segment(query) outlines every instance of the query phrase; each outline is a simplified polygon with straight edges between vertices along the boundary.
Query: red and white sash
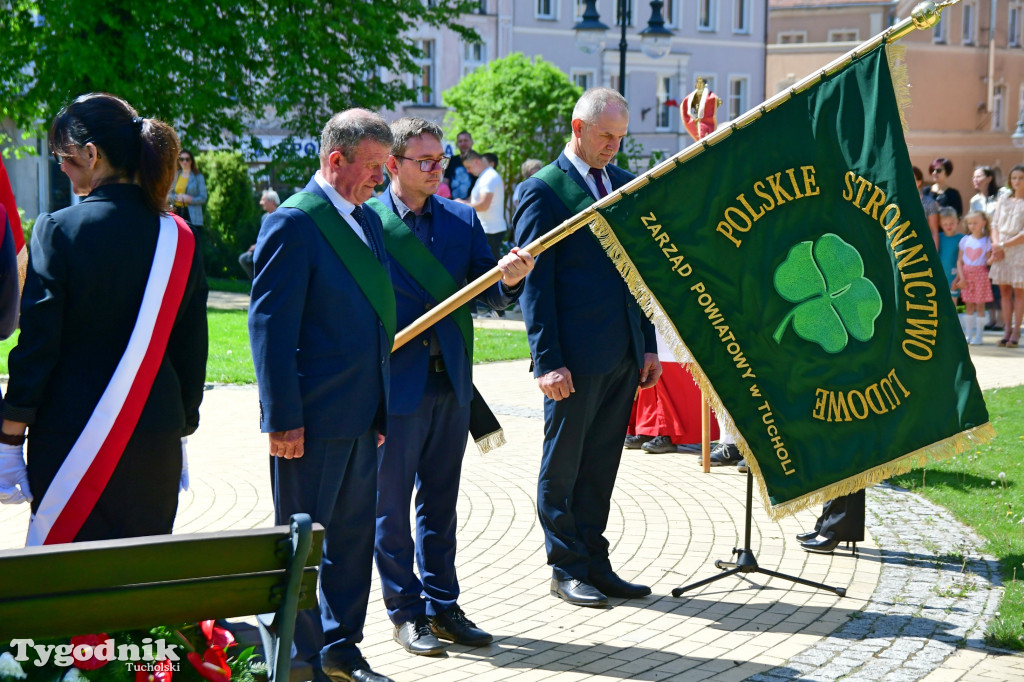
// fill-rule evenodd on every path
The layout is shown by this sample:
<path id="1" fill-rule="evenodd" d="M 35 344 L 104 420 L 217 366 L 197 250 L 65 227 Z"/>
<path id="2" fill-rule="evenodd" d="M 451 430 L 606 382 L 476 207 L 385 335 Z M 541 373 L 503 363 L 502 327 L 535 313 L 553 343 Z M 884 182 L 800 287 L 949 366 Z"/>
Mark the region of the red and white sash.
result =
<path id="1" fill-rule="evenodd" d="M 156 250 L 137 319 L 126 349 L 110 381 L 83 430 L 59 470 L 30 521 L 26 546 L 72 542 L 91 512 L 113 473 L 137 424 L 163 358 L 174 321 L 181 303 L 191 267 L 195 245 L 194 236 L 183 220 L 176 216 L 161 216 Z"/>

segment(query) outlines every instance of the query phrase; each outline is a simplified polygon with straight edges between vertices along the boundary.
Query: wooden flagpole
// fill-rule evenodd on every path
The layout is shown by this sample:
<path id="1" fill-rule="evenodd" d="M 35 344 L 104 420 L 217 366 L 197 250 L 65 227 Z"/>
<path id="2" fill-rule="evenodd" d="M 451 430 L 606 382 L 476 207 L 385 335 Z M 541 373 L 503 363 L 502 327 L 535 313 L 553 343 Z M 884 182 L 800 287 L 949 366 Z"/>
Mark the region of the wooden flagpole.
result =
<path id="1" fill-rule="evenodd" d="M 942 9 L 957 4 L 960 0 L 948 0 L 938 4 L 928 0 L 917 5 L 909 18 L 904 19 L 858 46 L 792 86 L 745 113 L 727 125 L 711 133 L 593 204 L 528 245 L 523 249 L 536 257 L 555 244 L 596 219 L 596 211 L 614 204 L 624 196 L 641 189 L 653 178 L 659 178 L 727 137 L 733 132 L 748 125 L 794 96 L 812 87 L 824 79 L 844 69 L 859 56 L 885 43 L 895 41 L 918 29 L 932 28 L 938 23 Z M 501 278 L 501 271 L 495 267 L 434 307 L 396 335 L 393 350 L 397 349 L 478 295 Z"/>

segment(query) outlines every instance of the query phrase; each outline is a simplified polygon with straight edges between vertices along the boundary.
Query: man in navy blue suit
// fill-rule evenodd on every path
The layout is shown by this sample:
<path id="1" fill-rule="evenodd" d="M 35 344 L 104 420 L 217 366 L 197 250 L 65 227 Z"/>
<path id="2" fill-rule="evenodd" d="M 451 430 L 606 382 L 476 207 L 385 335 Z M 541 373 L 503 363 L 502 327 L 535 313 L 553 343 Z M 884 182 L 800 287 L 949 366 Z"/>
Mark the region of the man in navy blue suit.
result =
<path id="1" fill-rule="evenodd" d="M 607 524 L 611 498 L 635 391 L 655 385 L 661 373 L 653 325 L 648 321 L 594 235 L 582 228 L 539 256 L 535 269 L 527 278 L 521 302 L 528 333 L 535 377 L 544 396 L 545 431 L 538 487 L 538 512 L 544 532 L 548 563 L 553 567 L 551 593 L 573 605 L 598 607 L 606 604 L 608 597 L 632 598 L 650 594 L 650 587 L 624 581 L 613 571 L 609 558 L 609 544 L 603 534 Z M 527 245 L 575 214 L 578 206 L 593 202 L 628 182 L 634 176 L 610 164 L 628 130 L 628 105 L 623 97 L 607 87 L 587 90 L 573 108 L 571 138 L 559 159 L 523 183 L 522 198 L 513 220 L 518 245 Z"/>
<path id="2" fill-rule="evenodd" d="M 456 505 L 473 395 L 472 380 L 472 323 L 464 306 L 397 350 L 392 357 L 388 441 L 379 448 L 378 490 L 375 556 L 389 617 L 395 625 L 394 639 L 413 655 L 438 655 L 446 649 L 442 639 L 474 647 L 489 643 L 493 637 L 469 620 L 457 603 L 460 592 L 455 569 Z M 406 117 L 391 124 L 394 139 L 386 165 L 391 183 L 378 202 L 371 202 L 383 220 L 400 329 L 405 327 L 456 289 L 496 267 L 479 219 L 471 207 L 435 196 L 449 158 L 443 155 L 441 128 L 427 120 Z M 480 295 L 479 300 L 499 310 L 516 301 L 534 260 L 527 252 L 515 249 L 498 263 L 503 278 Z M 416 487 L 416 539 L 411 538 L 410 501 Z M 419 578 L 414 571 L 414 558 L 419 570 Z"/>
<path id="3" fill-rule="evenodd" d="M 390 679 L 371 670 L 359 650 L 371 582 L 377 467 L 376 449 L 386 433 L 390 350 L 395 329 L 394 306 L 380 221 L 374 212 L 361 206 L 383 180 L 383 168 L 392 140 L 386 121 L 371 112 L 355 109 L 336 114 L 323 128 L 319 170 L 303 190 L 289 199 L 262 225 L 255 250 L 249 328 L 260 399 L 261 429 L 269 435 L 276 524 L 286 524 L 293 513 L 305 512 L 325 527 L 318 610 L 301 611 L 295 634 L 297 658 L 309 661 L 318 680 L 384 682 Z"/>

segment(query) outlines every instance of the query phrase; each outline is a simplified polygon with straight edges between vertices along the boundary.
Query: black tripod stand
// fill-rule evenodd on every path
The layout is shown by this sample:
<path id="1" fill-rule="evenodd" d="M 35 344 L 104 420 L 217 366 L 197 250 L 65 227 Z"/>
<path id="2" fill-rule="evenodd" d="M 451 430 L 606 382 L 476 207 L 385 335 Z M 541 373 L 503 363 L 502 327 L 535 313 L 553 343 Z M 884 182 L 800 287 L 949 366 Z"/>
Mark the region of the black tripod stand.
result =
<path id="1" fill-rule="evenodd" d="M 745 534 L 743 548 L 734 548 L 732 553 L 738 556 L 735 562 L 715 561 L 715 567 L 721 569 L 729 569 L 718 575 L 681 587 L 672 590 L 672 597 L 678 597 L 688 591 L 738 573 L 758 573 L 787 580 L 804 585 L 833 592 L 840 596 L 845 596 L 847 590 L 842 587 L 834 587 L 801 578 L 780 573 L 760 567 L 751 549 L 752 502 L 753 476 L 748 469 L 747 476 L 746 499 Z"/>

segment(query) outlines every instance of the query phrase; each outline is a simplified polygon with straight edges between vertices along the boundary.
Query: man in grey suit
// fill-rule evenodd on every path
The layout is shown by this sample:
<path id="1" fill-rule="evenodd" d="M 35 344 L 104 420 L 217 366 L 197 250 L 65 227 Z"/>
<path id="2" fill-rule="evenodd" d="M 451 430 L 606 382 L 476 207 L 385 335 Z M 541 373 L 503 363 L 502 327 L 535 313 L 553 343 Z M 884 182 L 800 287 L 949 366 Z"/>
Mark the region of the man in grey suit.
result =
<path id="1" fill-rule="evenodd" d="M 374 212 L 361 206 L 383 180 L 382 171 L 393 137 L 382 117 L 358 108 L 334 115 L 322 131 L 320 169 L 302 191 L 287 200 L 261 227 L 255 251 L 255 271 L 249 316 L 250 336 L 259 391 L 262 430 L 268 433 L 276 523 L 285 525 L 293 513 L 307 513 L 325 528 L 319 592 L 320 609 L 301 612 L 296 628 L 297 657 L 310 663 L 317 679 L 338 682 L 385 682 L 390 679 L 371 670 L 359 650 L 370 587 L 375 523 L 377 449 L 386 431 L 389 358 L 395 330 L 395 304 L 380 220 Z"/>

